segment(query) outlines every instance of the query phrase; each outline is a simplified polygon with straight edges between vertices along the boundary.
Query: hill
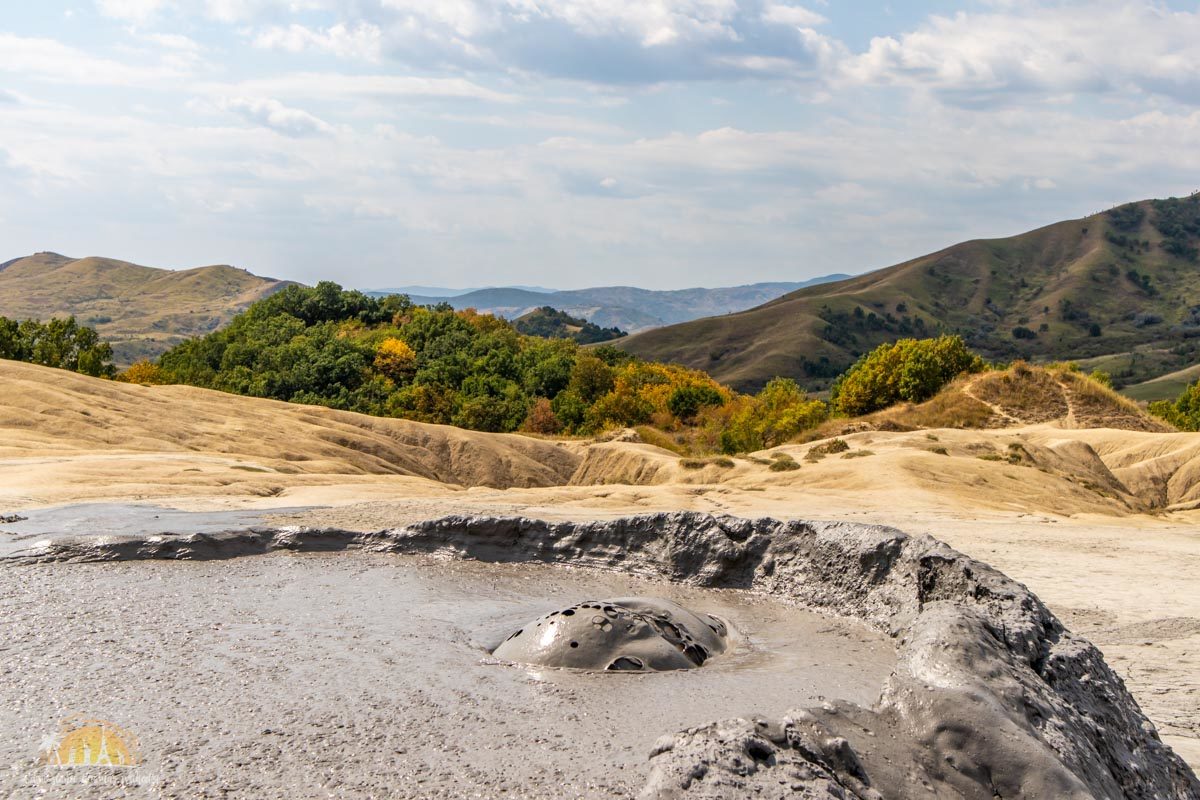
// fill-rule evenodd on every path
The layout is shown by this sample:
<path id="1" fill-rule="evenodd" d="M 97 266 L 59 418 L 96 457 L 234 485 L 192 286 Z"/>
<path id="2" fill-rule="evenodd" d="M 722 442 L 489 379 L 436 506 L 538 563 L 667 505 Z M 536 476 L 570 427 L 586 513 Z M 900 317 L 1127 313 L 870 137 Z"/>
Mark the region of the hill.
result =
<path id="1" fill-rule="evenodd" d="M 803 287 L 848 277 L 844 275 L 832 275 L 801 282 L 761 283 L 735 287 L 701 288 L 661 291 L 627 287 L 599 287 L 575 290 L 551 291 L 538 288 L 508 287 L 481 289 L 451 296 L 411 295 L 412 302 L 419 304 L 448 303 L 456 309 L 474 308 L 478 311 L 514 319 L 547 305 L 603 327 L 614 327 L 628 331 L 640 331 L 708 316 L 724 314 L 747 309 Z M 367 292 L 377 296 L 387 292 Z"/>
<path id="2" fill-rule="evenodd" d="M 340 480 L 369 475 L 409 476 L 447 484 L 500 487 L 557 485 L 569 480 L 579 457 L 553 443 L 516 435 L 480 434 L 452 427 L 376 417 L 256 398 L 245 398 L 187 386 L 143 386 L 96 379 L 48 368 L 0 359 L 0 381 L 8 389 L 0 399 L 0 458 L 42 453 L 48 469 L 83 453 L 105 453 L 95 468 L 98 483 L 139 481 L 136 453 L 149 462 L 161 461 L 178 493 L 187 495 L 195 484 L 226 485 L 233 481 L 252 493 L 267 494 L 273 481 L 304 485 L 316 475 L 340 475 Z M 25 465 L 35 473 L 42 467 Z"/>
<path id="3" fill-rule="evenodd" d="M 911 431 L 929 429 L 994 429 L 1046 424 L 1052 424 L 1065 430 L 1104 429 L 1166 433 L 1175 429 L 1124 396 L 1079 372 L 1060 368 L 1046 368 L 1019 363 L 1010 368 L 960 376 L 927 401 L 920 403 L 902 403 L 861 417 L 833 419 L 802 437 L 809 440 L 870 430 L 889 431 Z"/>
<path id="4" fill-rule="evenodd" d="M 1200 364 L 1195 364 L 1189 367 L 1162 375 L 1150 380 L 1125 386 L 1122 390 L 1123 394 L 1136 400 L 1149 402 L 1163 400 L 1174 400 L 1190 385 L 1200 380 Z"/>
<path id="5" fill-rule="evenodd" d="M 53 253 L 41 253 L 0 264 L 0 316 L 45 320 L 57 316 L 75 315 L 80 324 L 92 327 L 113 346 L 115 362 L 123 366 L 139 358 L 157 355 L 180 341 L 215 330 L 252 303 L 282 288 L 287 282 L 256 276 L 244 270 L 222 264 L 178 271 L 145 267 L 113 259 L 94 257 L 75 259 Z"/>
<path id="6" fill-rule="evenodd" d="M 971 241 L 895 266 L 845 280 L 801 289 L 750 310 L 642 332 L 620 342 L 619 347 L 642 357 L 702 369 L 739 389 L 754 389 L 776 375 L 793 377 L 810 388 L 823 389 L 861 355 L 882 342 L 940 332 L 960 333 L 972 348 L 993 359 L 1055 360 L 1110 356 L 1117 385 L 1142 381 L 1194 364 L 1200 352 L 1200 270 L 1196 269 L 1200 237 L 1200 194 L 1187 198 L 1133 203 L 1082 219 L 1062 222 L 1010 238 Z M 1153 350 L 1154 357 L 1137 357 L 1138 350 Z"/>
<path id="7" fill-rule="evenodd" d="M 561 338 L 570 339 L 580 344 L 591 344 L 614 340 L 628 334 L 616 328 L 603 328 L 585 320 L 572 317 L 566 313 L 546 305 L 513 320 L 513 326 L 520 334 L 550 338 Z"/>

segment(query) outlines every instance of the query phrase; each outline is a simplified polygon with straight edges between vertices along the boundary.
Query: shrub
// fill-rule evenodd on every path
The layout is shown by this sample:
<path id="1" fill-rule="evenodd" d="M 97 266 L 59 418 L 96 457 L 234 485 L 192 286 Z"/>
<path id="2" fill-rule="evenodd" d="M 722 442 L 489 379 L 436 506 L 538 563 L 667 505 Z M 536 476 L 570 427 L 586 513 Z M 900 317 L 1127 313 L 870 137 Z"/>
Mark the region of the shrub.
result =
<path id="1" fill-rule="evenodd" d="M 821 401 L 809 399 L 804 391 L 791 379 L 775 378 L 759 394 L 744 404 L 730 419 L 720 438 L 721 450 L 728 454 L 753 451 L 777 446 L 787 441 L 802 431 L 820 424 L 827 416 L 827 407 Z"/>
<path id="2" fill-rule="evenodd" d="M 559 393 L 552 401 L 552 409 L 562 425 L 567 429 L 576 429 L 582 425 L 587 412 L 588 407 L 578 395 L 571 391 L 567 390 Z"/>
<path id="3" fill-rule="evenodd" d="M 806 460 L 814 462 L 818 461 L 828 455 L 846 452 L 850 450 L 850 445 L 840 438 L 836 438 L 810 448 L 806 454 Z"/>
<path id="4" fill-rule="evenodd" d="M 801 465 L 797 462 L 790 455 L 784 454 L 778 454 L 778 458 L 773 456 L 773 460 L 769 468 L 770 471 L 777 472 L 794 471 L 800 469 Z"/>
<path id="5" fill-rule="evenodd" d="M 676 417 L 685 421 L 693 419 L 704 406 L 720 406 L 725 400 L 715 387 L 704 385 L 684 385 L 673 389 L 667 400 L 667 409 Z"/>
<path id="6" fill-rule="evenodd" d="M 680 460 L 681 466 L 686 469 L 693 470 L 700 469 L 706 466 L 716 466 L 723 469 L 728 469 L 736 466 L 735 462 L 726 457 L 714 457 L 716 458 L 701 459 L 689 458 Z"/>
<path id="7" fill-rule="evenodd" d="M 955 377 L 965 372 L 975 372 L 984 368 L 984 361 L 968 349 L 961 337 L 946 335 L 931 339 L 903 339 L 893 343 L 885 343 L 863 357 L 836 381 L 832 389 L 832 402 L 836 410 L 854 417 L 882 409 L 902 401 L 920 402 L 930 398 Z"/>
<path id="8" fill-rule="evenodd" d="M 1200 380 L 1186 387 L 1175 401 L 1157 401 L 1150 404 L 1149 411 L 1183 431 L 1200 431 Z"/>
<path id="9" fill-rule="evenodd" d="M 560 433 L 562 429 L 562 425 L 552 408 L 551 401 L 545 398 L 538 398 L 532 405 L 528 414 L 521 427 L 521 431 L 547 435 L 552 435 Z"/>
<path id="10" fill-rule="evenodd" d="M 134 363 L 128 368 L 115 376 L 115 380 L 129 383 L 145 385 L 160 385 L 168 382 L 161 368 L 147 359 L 143 359 Z"/>

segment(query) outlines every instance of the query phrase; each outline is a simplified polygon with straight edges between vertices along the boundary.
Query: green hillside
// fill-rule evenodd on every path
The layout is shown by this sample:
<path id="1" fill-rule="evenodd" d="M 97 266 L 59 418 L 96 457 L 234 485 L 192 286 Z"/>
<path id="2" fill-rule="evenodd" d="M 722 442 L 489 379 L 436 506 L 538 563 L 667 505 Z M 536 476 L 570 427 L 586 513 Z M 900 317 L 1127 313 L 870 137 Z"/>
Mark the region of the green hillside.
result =
<path id="1" fill-rule="evenodd" d="M 1038 361 L 1110 357 L 1117 386 L 1144 381 L 1200 361 L 1200 265 L 1196 264 L 1200 235 L 1200 194 L 1186 198 L 1133 203 L 1083 219 L 1062 222 L 1014 237 L 966 242 L 915 260 L 839 282 L 805 288 L 748 311 L 646 331 L 622 340 L 617 346 L 642 357 L 699 368 L 740 389 L 753 389 L 777 375 L 793 377 L 811 389 L 822 389 L 864 353 L 883 341 L 944 332 L 961 334 L 973 349 L 992 359 L 1022 358 Z M 1142 350 L 1144 357 L 1119 357 Z"/>
<path id="2" fill-rule="evenodd" d="M 615 327 L 603 328 L 586 320 L 573 317 L 566 313 L 548 306 L 543 306 L 514 320 L 513 325 L 518 332 L 526 335 L 553 338 L 570 339 L 580 344 L 595 344 L 620 338 L 628 334 Z"/>
<path id="3" fill-rule="evenodd" d="M 206 334 L 229 322 L 237 313 L 288 283 L 254 275 L 242 269 L 222 265 L 175 271 L 146 267 L 112 259 L 94 257 L 75 259 L 53 253 L 41 253 L 0 264 L 0 315 L 15 319 L 47 320 L 54 317 L 74 316 L 81 324 L 95 328 L 102 338 L 112 344 L 116 363 L 126 365 L 141 357 L 156 355 L 186 338 Z"/>

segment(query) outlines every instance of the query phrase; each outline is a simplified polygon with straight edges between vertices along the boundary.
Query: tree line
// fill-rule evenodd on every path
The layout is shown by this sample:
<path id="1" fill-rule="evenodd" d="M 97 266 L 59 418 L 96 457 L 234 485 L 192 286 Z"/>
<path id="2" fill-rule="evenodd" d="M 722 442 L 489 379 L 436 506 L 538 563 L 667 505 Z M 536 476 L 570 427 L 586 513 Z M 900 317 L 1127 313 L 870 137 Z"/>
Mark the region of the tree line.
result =
<path id="1" fill-rule="evenodd" d="M 738 393 L 699 370 L 639 359 L 608 344 L 585 347 L 573 340 L 522 335 L 506 320 L 447 305 L 417 306 L 401 294 L 377 298 L 324 281 L 314 287 L 291 286 L 251 306 L 223 329 L 176 345 L 155 361 L 141 361 L 117 375 L 111 365 L 111 348 L 73 319 L 15 323 L 0 317 L 0 356 L 143 384 L 187 384 L 233 393 L 492 432 L 525 432 L 544 435 L 595 435 L 611 428 L 644 426 L 656 441 L 694 453 L 743 453 L 778 446 L 834 416 L 851 417 L 871 413 L 901 402 L 921 402 L 932 397 L 957 376 L 989 367 L 956 335 L 900 340 L 876 346 L 836 380 L 828 402 L 812 398 L 791 378 L 775 378 L 756 394 Z M 1181 400 L 1173 419 L 1184 420 L 1193 407 Z"/>
<path id="2" fill-rule="evenodd" d="M 108 343 L 101 341 L 95 329 L 78 324 L 74 317 L 56 318 L 43 323 L 30 319 L 19 321 L 0 316 L 0 359 L 17 360 L 54 368 L 66 369 L 95 377 L 111 377 L 116 373 L 112 363 L 112 348 Z"/>

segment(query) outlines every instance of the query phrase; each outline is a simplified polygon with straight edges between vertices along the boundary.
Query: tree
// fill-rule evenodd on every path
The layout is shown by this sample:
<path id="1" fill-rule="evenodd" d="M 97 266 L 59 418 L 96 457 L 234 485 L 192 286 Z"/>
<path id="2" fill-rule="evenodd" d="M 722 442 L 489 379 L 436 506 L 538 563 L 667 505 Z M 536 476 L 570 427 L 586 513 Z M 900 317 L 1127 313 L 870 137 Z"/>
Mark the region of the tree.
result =
<path id="1" fill-rule="evenodd" d="M 54 318 L 45 323 L 29 319 L 19 322 L 0 317 L 0 357 L 24 361 L 44 366 L 74 371 L 95 377 L 112 376 L 116 370 L 111 366 L 112 348 L 108 343 L 102 342 L 94 329 L 79 325 L 72 316 L 64 318 Z"/>
<path id="2" fill-rule="evenodd" d="M 157 385 L 166 383 L 164 372 L 161 367 L 147 359 L 141 359 L 122 372 L 115 376 L 116 380 L 124 382 L 145 385 Z"/>
<path id="3" fill-rule="evenodd" d="M 673 389 L 667 400 L 667 408 L 676 418 L 686 421 L 694 418 L 701 408 L 708 406 L 719 406 L 724 402 L 724 398 L 715 387 L 704 385 L 684 385 Z"/>
<path id="4" fill-rule="evenodd" d="M 929 399 L 958 374 L 982 370 L 984 361 L 968 349 L 960 336 L 945 335 L 931 339 L 902 339 L 892 343 L 884 343 L 863 357 L 836 381 L 832 389 L 832 402 L 836 410 L 852 416 L 869 413 L 903 401 L 918 402 Z"/>
<path id="5" fill-rule="evenodd" d="M 577 356 L 567 388 L 587 404 L 593 404 L 613 389 L 615 384 L 615 377 L 612 367 L 594 355 L 584 353 Z"/>
<path id="6" fill-rule="evenodd" d="M 375 353 L 373 366 L 380 373 L 396 382 L 400 382 L 411 376 L 415 370 L 417 357 L 415 352 L 407 343 L 400 339 L 390 337 L 382 341 Z"/>
<path id="7" fill-rule="evenodd" d="M 527 432 L 548 435 L 559 434 L 562 430 L 562 425 L 555 414 L 550 400 L 543 397 L 536 400 L 531 407 L 529 413 L 521 426 L 521 430 Z"/>
<path id="8" fill-rule="evenodd" d="M 776 378 L 749 402 L 743 402 L 741 409 L 731 417 L 720 439 L 722 450 L 727 453 L 749 452 L 777 446 L 786 442 L 802 431 L 816 426 L 827 418 L 827 406 L 819 400 L 811 400 L 792 379 Z"/>
<path id="9" fill-rule="evenodd" d="M 22 360 L 23 353 L 18 323 L 14 320 L 0 316 L 0 359 Z"/>
<path id="10" fill-rule="evenodd" d="M 1165 420 L 1179 429 L 1185 431 L 1200 431 L 1200 380 L 1185 388 L 1175 401 L 1162 400 L 1151 403 L 1149 409 L 1151 413 Z"/>

